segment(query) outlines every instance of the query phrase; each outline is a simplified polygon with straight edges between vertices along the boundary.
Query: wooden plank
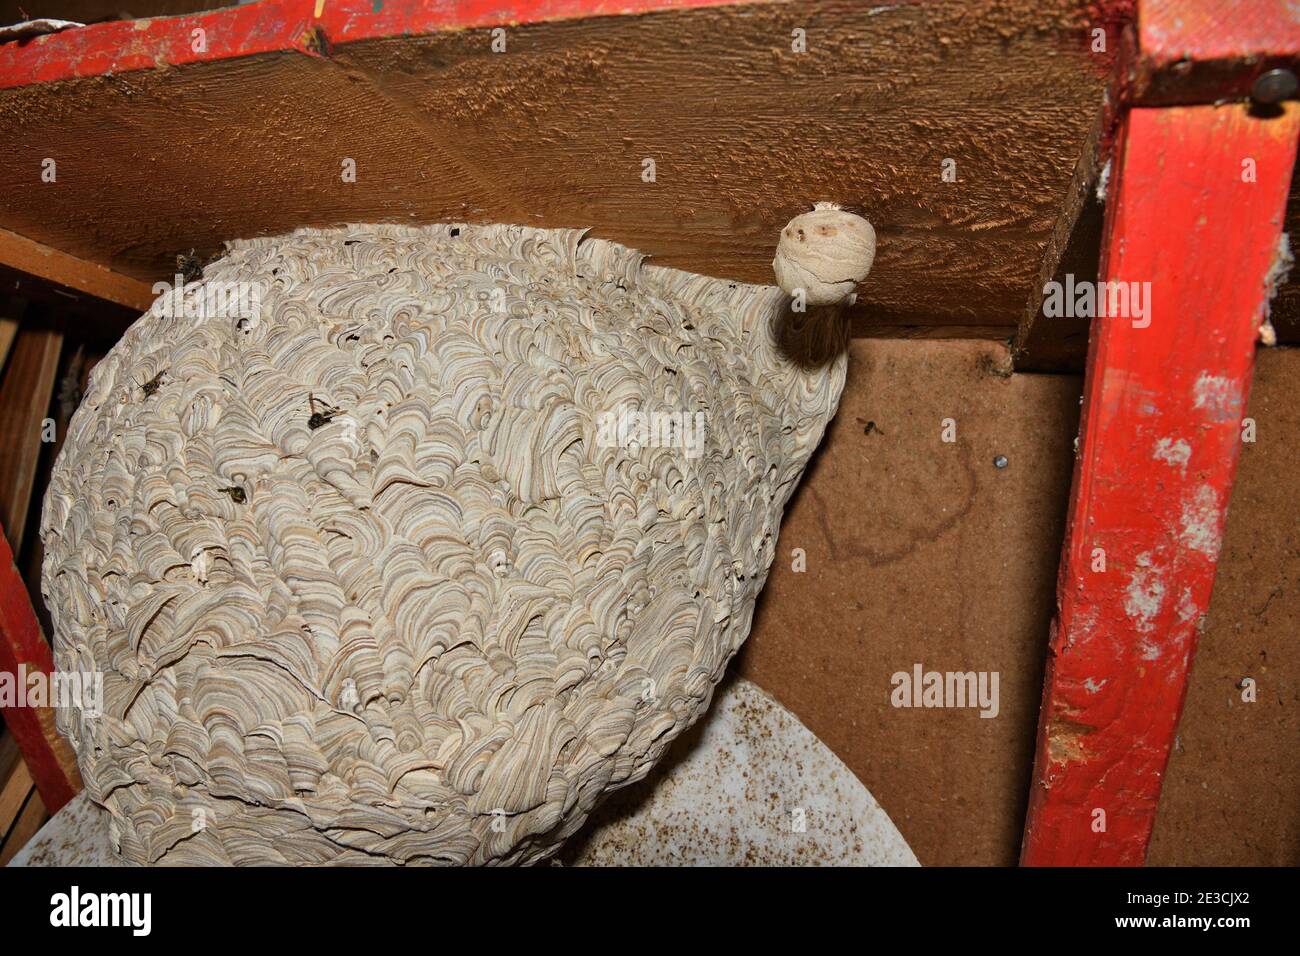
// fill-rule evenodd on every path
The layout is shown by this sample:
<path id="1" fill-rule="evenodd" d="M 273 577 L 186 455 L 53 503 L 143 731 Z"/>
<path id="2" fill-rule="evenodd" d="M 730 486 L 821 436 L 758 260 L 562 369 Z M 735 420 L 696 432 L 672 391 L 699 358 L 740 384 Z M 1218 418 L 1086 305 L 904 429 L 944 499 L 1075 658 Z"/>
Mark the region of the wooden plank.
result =
<path id="1" fill-rule="evenodd" d="M 19 321 L 26 308 L 26 301 L 16 296 L 10 296 L 5 300 L 0 300 L 0 374 L 2 374 L 13 344 L 18 332 Z"/>
<path id="2" fill-rule="evenodd" d="M 5 707 L 4 714 L 6 725 L 14 737 L 46 806 L 52 814 L 68 802 L 81 787 L 75 756 L 67 742 L 58 733 L 54 724 L 54 710 L 47 706 L 29 706 Z M 16 678 L 38 672 L 48 674 L 54 672 L 51 649 L 40 630 L 30 598 L 17 568 L 5 536 L 0 535 L 0 671 Z"/>
<path id="3" fill-rule="evenodd" d="M 18 326 L 17 320 L 0 316 L 0 370 L 2 370 L 7 359 L 17 334 Z"/>
<path id="4" fill-rule="evenodd" d="M 398 34 L 470 29 L 506 24 L 529 24 L 563 19 L 636 14 L 656 11 L 741 3 L 745 0 L 476 0 L 361 0 L 272 0 L 212 14 L 113 22 L 39 38 L 32 43 L 0 48 L 0 88 L 110 73 L 121 73 L 218 60 L 258 53 L 292 50 L 311 56 L 321 56 L 337 45 Z M 211 35 L 200 48 L 191 39 L 194 28 Z"/>
<path id="5" fill-rule="evenodd" d="M 115 272 L 97 263 L 81 259 L 4 229 L 0 227 L 0 264 L 20 271 L 142 312 L 148 309 L 157 297 L 147 283 Z"/>
<path id="6" fill-rule="evenodd" d="M 1200 621 L 1208 606 L 1237 458 L 1258 333 L 1267 297 L 1266 278 L 1275 261 L 1300 126 L 1300 104 L 1292 103 L 1276 118 L 1253 116 L 1245 106 L 1133 109 L 1124 122 L 1107 220 L 1101 274 L 1110 283 L 1147 283 L 1144 320 L 1116 314 L 1094 322 L 1086 380 L 1081 435 L 1050 644 L 1022 860 L 1026 865 L 1139 865 L 1144 861 L 1166 763 L 1180 714 Z M 1257 181 L 1243 182 L 1241 158 L 1257 159 Z"/>
<path id="7" fill-rule="evenodd" d="M 0 750 L 4 754 L 0 761 L 0 843 L 7 835 L 34 785 L 29 771 L 18 749 L 16 741 L 11 733 L 5 732 Z"/>
<path id="8" fill-rule="evenodd" d="M 0 77 L 50 77 L 50 81 L 0 90 L 0 223 L 24 236 L 145 281 L 171 279 L 177 253 L 212 254 L 226 239 L 348 221 L 501 221 L 543 226 L 580 226 L 653 255 L 657 263 L 721 277 L 770 284 L 773 238 L 788 219 L 816 199 L 835 200 L 865 212 L 879 227 L 879 256 L 853 315 L 855 326 L 1016 326 L 1108 75 L 1113 52 L 1091 52 L 1087 0 L 940 0 L 932 3 L 752 2 L 677 8 L 636 15 L 527 22 L 537 4 L 464 4 L 330 0 L 317 21 L 329 39 L 323 56 L 297 32 L 259 21 L 285 4 L 263 3 L 197 16 L 69 31 L 0 56 Z M 207 25 L 210 56 L 189 54 L 195 24 Z M 505 20 L 505 53 L 493 54 L 491 25 Z M 626 3 L 570 6 L 575 13 L 640 8 Z M 57 181 L 40 181 L 45 158 L 57 162 Z M 343 181 L 345 158 L 356 163 L 356 181 Z M 655 181 L 643 180 L 646 158 L 655 161 Z M 807 51 L 793 50 L 800 30 Z"/>
<path id="9" fill-rule="evenodd" d="M 5 866 L 27 843 L 37 833 L 48 817 L 47 809 L 38 790 L 32 788 L 26 796 L 26 800 L 18 817 L 0 847 L 0 867 Z"/>
<path id="10" fill-rule="evenodd" d="M 25 324 L 20 328 L 0 385 L 0 447 L 6 451 L 0 459 L 0 523 L 5 529 L 11 548 L 20 552 L 34 491 L 33 485 L 42 447 L 42 423 L 48 415 L 56 379 L 63 337 L 63 332 L 45 325 Z"/>
<path id="11" fill-rule="evenodd" d="M 1009 340 L 1009 328 L 1004 325 L 884 325 L 866 322 L 852 324 L 851 333 L 852 338 L 877 339 L 937 340 L 997 340 L 1005 342 Z"/>
<path id="12" fill-rule="evenodd" d="M 66 328 L 75 328 L 79 334 L 99 340 L 115 341 L 141 314 L 140 310 L 101 299 L 0 264 L 0 290 L 9 292 L 10 296 L 22 299 L 31 307 L 52 309 L 64 322 Z"/>
<path id="13" fill-rule="evenodd" d="M 1100 111 L 1080 154 L 1061 213 L 1046 246 L 1035 284 L 1030 291 L 1029 302 L 1019 325 L 1013 347 L 1013 362 L 1017 371 L 1040 372 L 1082 372 L 1088 344 L 1089 320 L 1086 316 L 1043 314 L 1048 282 L 1061 285 L 1097 281 L 1103 222 L 1103 204 L 1098 195 L 1098 184 L 1109 156 L 1115 116 L 1108 105 Z"/>

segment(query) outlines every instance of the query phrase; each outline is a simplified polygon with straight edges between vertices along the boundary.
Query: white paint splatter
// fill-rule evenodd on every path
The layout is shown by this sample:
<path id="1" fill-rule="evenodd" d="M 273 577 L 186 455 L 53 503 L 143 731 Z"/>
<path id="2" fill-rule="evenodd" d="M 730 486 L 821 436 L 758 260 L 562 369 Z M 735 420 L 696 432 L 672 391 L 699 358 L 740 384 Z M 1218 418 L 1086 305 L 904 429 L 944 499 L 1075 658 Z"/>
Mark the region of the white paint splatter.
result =
<path id="1" fill-rule="evenodd" d="M 1184 588 L 1181 593 L 1177 608 L 1177 612 L 1180 620 L 1184 623 L 1189 622 L 1198 616 L 1199 610 L 1194 602 L 1190 588 Z"/>
<path id="2" fill-rule="evenodd" d="M 1157 570 L 1146 569 L 1150 564 L 1150 554 L 1138 555 L 1137 563 L 1141 566 L 1146 562 L 1146 566 L 1133 572 L 1127 589 L 1124 604 L 1125 612 L 1134 622 L 1137 629 L 1142 632 L 1151 632 L 1155 626 L 1155 619 L 1161 610 L 1166 590 Z"/>
<path id="3" fill-rule="evenodd" d="M 1240 417 L 1242 401 L 1241 391 L 1236 381 L 1228 377 L 1212 375 L 1202 371 L 1193 388 L 1194 406 L 1207 410 L 1214 421 L 1223 422 L 1230 421 Z"/>
<path id="4" fill-rule="evenodd" d="M 1065 633 L 1066 647 L 1071 649 L 1076 643 L 1085 644 L 1094 637 L 1098 614 L 1096 606 L 1088 605 L 1076 610 Z"/>
<path id="5" fill-rule="evenodd" d="M 1167 437 L 1158 439 L 1155 446 L 1154 458 L 1180 468 L 1184 473 L 1191 454 L 1191 446 L 1183 439 L 1174 440 Z"/>
<path id="6" fill-rule="evenodd" d="M 1218 498 L 1213 488 L 1206 485 L 1200 485 L 1192 498 L 1183 502 L 1181 517 L 1181 542 L 1189 548 L 1203 553 L 1216 559 L 1221 546 L 1220 513 Z"/>
<path id="7" fill-rule="evenodd" d="M 1106 202 L 1109 180 L 1111 174 L 1112 164 L 1110 159 L 1107 159 L 1098 176 L 1095 193 L 1097 201 L 1103 204 Z"/>
<path id="8" fill-rule="evenodd" d="M 1103 679 L 1099 682 L 1090 677 L 1086 679 L 1083 683 L 1084 688 L 1090 693 L 1095 693 L 1097 692 L 1108 683 L 1108 679 Z"/>

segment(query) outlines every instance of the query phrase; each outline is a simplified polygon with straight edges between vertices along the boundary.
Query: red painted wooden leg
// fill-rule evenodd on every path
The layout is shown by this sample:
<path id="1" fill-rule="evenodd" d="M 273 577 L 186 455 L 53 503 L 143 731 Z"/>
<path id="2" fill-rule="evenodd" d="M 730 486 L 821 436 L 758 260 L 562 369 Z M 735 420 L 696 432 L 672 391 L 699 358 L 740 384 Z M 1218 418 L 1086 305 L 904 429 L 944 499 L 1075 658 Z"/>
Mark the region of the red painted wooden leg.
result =
<path id="1" fill-rule="evenodd" d="M 16 741 L 47 810 L 52 814 L 74 797 L 82 785 L 69 744 L 59 736 L 54 726 L 54 711 L 49 707 L 5 707 L 2 712 L 5 722 Z M 4 535 L 0 531 L 0 670 L 16 683 L 21 675 L 53 672 L 52 650 L 43 637 L 25 585 L 15 566 L 13 555 Z"/>
<path id="2" fill-rule="evenodd" d="M 1024 865 L 1139 865 L 1144 862 L 1169 751 L 1180 715 L 1200 622 L 1207 611 L 1239 446 L 1256 342 L 1267 296 L 1266 277 L 1275 260 L 1295 157 L 1300 104 L 1271 119 L 1251 117 L 1244 105 L 1130 110 L 1120 134 L 1108 202 L 1101 275 L 1130 294 L 1128 310 L 1093 320 L 1080 441 L 1052 630 L 1022 860 Z"/>

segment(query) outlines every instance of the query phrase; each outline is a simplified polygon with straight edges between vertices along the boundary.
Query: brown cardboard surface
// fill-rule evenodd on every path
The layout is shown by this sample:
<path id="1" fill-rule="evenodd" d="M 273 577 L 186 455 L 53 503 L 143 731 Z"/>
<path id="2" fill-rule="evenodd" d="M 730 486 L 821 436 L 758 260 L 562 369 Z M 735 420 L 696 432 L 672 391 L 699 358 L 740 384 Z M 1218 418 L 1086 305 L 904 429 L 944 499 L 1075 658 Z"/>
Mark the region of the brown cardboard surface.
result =
<path id="1" fill-rule="evenodd" d="M 999 375 L 1006 353 L 994 343 L 855 340 L 841 410 L 785 517 L 774 568 L 737 670 L 789 706 L 867 784 L 924 864 L 1015 864 L 1019 849 L 1039 701 L 1042 668 L 1069 487 L 1081 380 L 1074 376 Z M 1149 859 L 1152 865 L 1294 865 L 1300 862 L 1300 531 L 1299 409 L 1291 399 L 1300 380 L 1300 350 L 1263 350 L 1248 412 L 1257 421 L 1258 441 L 1244 447 L 1214 597 L 1193 670 L 1175 753 L 1171 758 Z M 891 675 L 920 663 L 929 671 L 999 671 L 999 716 L 982 720 L 975 709 L 901 709 L 891 706 Z M 1258 702 L 1245 704 L 1236 685 L 1248 675 L 1258 682 Z M 957 421 L 957 442 L 940 442 L 941 419 Z M 794 548 L 806 550 L 807 571 L 792 571 Z M 1009 459 L 1004 470 L 992 465 L 997 454 Z"/>
<path id="2" fill-rule="evenodd" d="M 785 704 L 856 772 L 900 828 L 922 864 L 1011 864 L 1017 860 L 1041 685 L 1041 674 L 1070 478 L 1081 380 L 1073 376 L 1000 375 L 1008 352 L 994 343 L 855 340 L 851 345 L 849 379 L 837 417 L 784 520 L 776 559 L 739 670 Z M 976 709 L 902 709 L 891 706 L 891 675 L 920 664 L 927 670 L 999 672 L 999 715 L 981 719 Z M 807 571 L 792 571 L 794 548 L 806 550 Z M 940 440 L 945 417 L 956 423 L 956 442 Z M 1006 468 L 995 468 L 995 456 L 1006 456 Z"/>
<path id="3" fill-rule="evenodd" d="M 1247 416 L 1256 420 L 1256 442 L 1244 443 L 1211 604 L 1193 667 L 1184 713 L 1167 770 L 1148 860 L 1149 865 L 1300 865 L 1300 451 L 1300 406 L 1294 401 L 1300 379 L 1300 350 L 1272 349 L 1260 351 Z M 1256 702 L 1246 703 L 1239 685 L 1247 676 L 1256 682 Z"/>

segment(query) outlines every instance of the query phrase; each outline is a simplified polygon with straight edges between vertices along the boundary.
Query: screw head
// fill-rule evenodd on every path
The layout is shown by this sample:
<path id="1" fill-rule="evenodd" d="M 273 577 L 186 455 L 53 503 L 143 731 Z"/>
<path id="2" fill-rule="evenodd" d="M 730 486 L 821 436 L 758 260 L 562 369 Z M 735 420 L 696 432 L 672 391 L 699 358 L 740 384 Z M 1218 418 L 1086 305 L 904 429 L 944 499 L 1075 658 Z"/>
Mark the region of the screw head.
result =
<path id="1" fill-rule="evenodd" d="M 1300 85 L 1295 74 L 1290 69 L 1278 68 L 1264 72 L 1255 79 L 1251 95 L 1256 102 L 1266 104 L 1274 104 L 1295 96 Z"/>
<path id="2" fill-rule="evenodd" d="M 999 469 L 1005 469 L 1009 463 L 1007 457 L 1003 455 L 998 455 L 993 460 L 994 466 Z"/>

